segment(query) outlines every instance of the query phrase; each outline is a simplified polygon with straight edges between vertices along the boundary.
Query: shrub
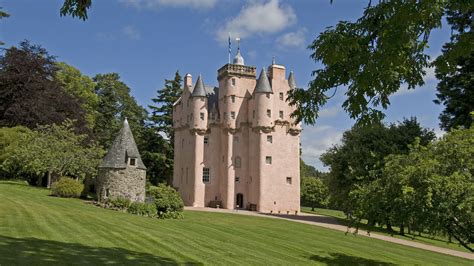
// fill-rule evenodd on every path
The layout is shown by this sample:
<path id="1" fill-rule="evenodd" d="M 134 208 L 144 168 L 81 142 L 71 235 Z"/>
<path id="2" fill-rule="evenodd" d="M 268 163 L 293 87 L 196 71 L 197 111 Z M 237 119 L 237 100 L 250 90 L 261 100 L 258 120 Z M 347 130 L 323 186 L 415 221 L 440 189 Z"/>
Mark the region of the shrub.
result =
<path id="1" fill-rule="evenodd" d="M 125 198 L 121 197 L 115 197 L 117 198 L 112 198 L 107 200 L 105 203 L 105 208 L 108 208 L 118 210 L 126 211 L 129 207 L 131 204 L 131 203 L 130 199 Z"/>
<path id="2" fill-rule="evenodd" d="M 159 184 L 158 186 L 150 189 L 149 193 L 153 198 L 157 210 L 157 214 L 159 218 L 183 218 L 182 213 L 184 208 L 184 204 L 180 196 L 177 191 L 173 188 L 169 186 L 163 184 Z"/>
<path id="3" fill-rule="evenodd" d="M 132 202 L 134 203 L 131 203 L 127 210 L 127 212 L 132 214 L 150 217 L 152 217 L 152 218 L 157 216 L 157 212 L 156 205 L 152 203 Z"/>
<path id="4" fill-rule="evenodd" d="M 51 194 L 55 196 L 64 197 L 71 197 L 78 198 L 81 194 L 84 188 L 83 184 L 71 178 L 65 177 L 61 177 L 58 181 L 54 182 L 51 187 Z"/>

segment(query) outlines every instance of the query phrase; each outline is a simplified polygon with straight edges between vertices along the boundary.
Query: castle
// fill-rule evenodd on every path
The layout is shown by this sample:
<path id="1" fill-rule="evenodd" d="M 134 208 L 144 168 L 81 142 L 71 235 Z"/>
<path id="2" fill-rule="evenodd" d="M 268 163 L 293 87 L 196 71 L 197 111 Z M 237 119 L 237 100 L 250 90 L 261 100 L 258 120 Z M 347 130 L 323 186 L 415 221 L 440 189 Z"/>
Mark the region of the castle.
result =
<path id="1" fill-rule="evenodd" d="M 257 80 L 255 67 L 245 65 L 239 49 L 232 64 L 227 64 L 220 68 L 217 73 L 218 87 L 206 86 L 200 75 L 193 87 L 192 76 L 188 73 L 184 78 L 184 87 L 181 98 L 174 104 L 173 112 L 174 142 L 174 163 L 173 186 L 178 190 L 186 206 L 201 207 L 219 207 L 229 209 L 247 209 L 265 212 L 294 214 L 300 212 L 300 175 L 299 171 L 301 126 L 291 119 L 290 114 L 295 110 L 286 101 L 288 91 L 296 88 L 296 82 L 292 71 L 286 80 L 285 67 L 274 62 L 268 68 L 268 74 L 263 68 Z"/>

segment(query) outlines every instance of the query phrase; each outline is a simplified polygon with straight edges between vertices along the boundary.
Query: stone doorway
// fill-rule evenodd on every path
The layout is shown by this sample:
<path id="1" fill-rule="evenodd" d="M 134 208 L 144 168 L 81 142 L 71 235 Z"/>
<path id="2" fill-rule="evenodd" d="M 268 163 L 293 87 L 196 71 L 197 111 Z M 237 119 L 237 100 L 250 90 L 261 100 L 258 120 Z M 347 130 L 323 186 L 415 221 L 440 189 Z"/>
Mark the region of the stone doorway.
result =
<path id="1" fill-rule="evenodd" d="M 244 198 L 242 193 L 238 193 L 236 196 L 236 209 L 243 209 L 244 207 Z"/>

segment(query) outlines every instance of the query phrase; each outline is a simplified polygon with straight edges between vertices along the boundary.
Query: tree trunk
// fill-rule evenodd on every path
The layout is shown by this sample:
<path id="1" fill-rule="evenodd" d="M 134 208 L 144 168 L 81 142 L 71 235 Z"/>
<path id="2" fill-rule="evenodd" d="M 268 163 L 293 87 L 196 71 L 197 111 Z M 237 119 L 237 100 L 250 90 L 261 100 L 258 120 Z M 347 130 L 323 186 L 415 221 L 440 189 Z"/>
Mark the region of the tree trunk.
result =
<path id="1" fill-rule="evenodd" d="M 390 222 L 387 221 L 386 224 L 387 230 L 391 232 L 393 232 L 393 229 Z"/>
<path id="2" fill-rule="evenodd" d="M 403 222 L 400 226 L 400 235 L 404 236 L 405 234 L 404 229 L 404 225 Z"/>
<path id="3" fill-rule="evenodd" d="M 312 208 L 311 211 L 315 211 L 314 204 L 315 203 L 312 203 L 311 208 Z"/>
<path id="4" fill-rule="evenodd" d="M 47 178 L 47 188 L 50 188 L 51 186 L 51 172 L 48 171 Z"/>

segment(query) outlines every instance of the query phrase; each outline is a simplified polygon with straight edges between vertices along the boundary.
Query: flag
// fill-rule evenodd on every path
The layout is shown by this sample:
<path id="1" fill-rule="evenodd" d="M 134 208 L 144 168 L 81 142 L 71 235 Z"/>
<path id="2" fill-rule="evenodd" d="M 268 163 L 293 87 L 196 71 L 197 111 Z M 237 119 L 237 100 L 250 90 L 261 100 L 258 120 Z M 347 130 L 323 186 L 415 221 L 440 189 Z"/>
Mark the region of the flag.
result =
<path id="1" fill-rule="evenodd" d="M 228 44 L 229 54 L 231 54 L 231 38 L 230 33 L 229 31 Z"/>

